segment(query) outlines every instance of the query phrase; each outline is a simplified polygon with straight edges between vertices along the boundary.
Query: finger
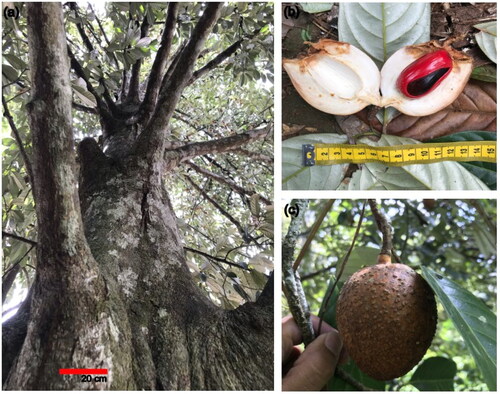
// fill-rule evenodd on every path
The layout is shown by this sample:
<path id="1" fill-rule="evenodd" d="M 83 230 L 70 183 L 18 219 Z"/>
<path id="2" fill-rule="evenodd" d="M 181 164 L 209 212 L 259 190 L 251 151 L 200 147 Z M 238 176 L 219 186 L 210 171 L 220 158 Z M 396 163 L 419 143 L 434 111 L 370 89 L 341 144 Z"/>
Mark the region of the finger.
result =
<path id="1" fill-rule="evenodd" d="M 282 377 L 286 375 L 288 372 L 293 366 L 295 362 L 301 354 L 301 350 L 297 347 L 292 347 L 291 351 L 287 359 L 283 361 L 282 370 Z"/>
<path id="2" fill-rule="evenodd" d="M 324 386 L 333 375 L 341 353 L 342 345 L 339 334 L 335 330 L 321 335 L 307 347 L 283 380 L 283 391 L 306 391 L 311 390 L 318 391 Z"/>
<path id="3" fill-rule="evenodd" d="M 294 321 L 292 316 L 288 316 L 282 319 L 282 362 L 285 363 L 289 358 L 292 351 L 294 345 L 299 345 L 302 341 L 302 336 L 299 328 Z"/>
<path id="4" fill-rule="evenodd" d="M 286 341 L 287 349 L 289 349 L 290 342 L 293 345 L 297 345 L 303 342 L 302 338 L 302 334 L 293 317 L 289 315 L 282 319 L 282 336 L 283 340 L 282 345 L 282 349 L 285 349 L 285 339 Z M 310 315 L 315 333 L 317 333 L 319 326 L 320 318 L 314 315 Z M 329 332 L 335 330 L 329 324 L 323 321 L 321 329 L 321 334 Z"/>

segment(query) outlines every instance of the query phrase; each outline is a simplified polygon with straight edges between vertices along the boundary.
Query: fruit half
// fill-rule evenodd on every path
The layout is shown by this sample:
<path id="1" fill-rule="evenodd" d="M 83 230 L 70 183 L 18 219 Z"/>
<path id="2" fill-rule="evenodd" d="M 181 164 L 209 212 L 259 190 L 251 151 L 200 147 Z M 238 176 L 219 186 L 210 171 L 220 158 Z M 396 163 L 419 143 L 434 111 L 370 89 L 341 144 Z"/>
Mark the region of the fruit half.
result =
<path id="1" fill-rule="evenodd" d="M 316 43 L 311 43 L 314 52 L 301 59 L 284 59 L 284 67 L 296 89 L 302 97 L 306 101 L 312 106 L 324 112 L 339 115 L 347 115 L 355 113 L 371 104 L 379 106 L 381 100 L 379 91 L 380 81 L 380 74 L 377 67 L 370 57 L 355 47 L 347 43 L 335 41 L 328 39 L 323 39 Z"/>

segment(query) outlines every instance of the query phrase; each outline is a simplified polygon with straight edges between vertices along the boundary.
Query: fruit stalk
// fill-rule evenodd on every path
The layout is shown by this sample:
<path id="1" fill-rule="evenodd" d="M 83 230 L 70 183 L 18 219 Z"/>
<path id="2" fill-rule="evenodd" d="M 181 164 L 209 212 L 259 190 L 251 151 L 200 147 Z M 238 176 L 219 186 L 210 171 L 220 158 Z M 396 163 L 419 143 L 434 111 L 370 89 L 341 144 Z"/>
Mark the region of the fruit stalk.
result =
<path id="1" fill-rule="evenodd" d="M 387 218 L 380 212 L 374 199 L 369 199 L 368 202 L 378 227 L 382 234 L 382 243 L 381 250 L 379 258 L 379 263 L 385 263 L 390 262 L 391 254 L 393 248 L 392 241 L 392 228 L 389 223 Z"/>

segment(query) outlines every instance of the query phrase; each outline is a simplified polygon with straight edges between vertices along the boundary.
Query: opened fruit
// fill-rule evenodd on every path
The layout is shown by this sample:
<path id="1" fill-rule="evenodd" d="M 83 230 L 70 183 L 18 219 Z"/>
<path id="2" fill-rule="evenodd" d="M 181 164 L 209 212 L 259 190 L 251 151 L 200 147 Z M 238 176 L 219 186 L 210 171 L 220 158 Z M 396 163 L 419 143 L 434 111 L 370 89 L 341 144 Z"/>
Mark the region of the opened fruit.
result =
<path id="1" fill-rule="evenodd" d="M 383 263 L 364 268 L 354 273 L 344 285 L 337 301 L 336 317 L 338 329 L 349 355 L 355 362 L 359 369 L 376 380 L 388 380 L 402 376 L 412 369 L 422 358 L 431 344 L 435 332 L 437 319 L 436 305 L 433 292 L 425 280 L 411 268 L 402 264 Z"/>
<path id="2" fill-rule="evenodd" d="M 284 67 L 297 91 L 312 106 L 324 112 L 339 115 L 347 115 L 355 113 L 369 105 L 384 107 L 392 106 L 408 116 L 426 116 L 439 111 L 453 102 L 463 90 L 472 71 L 472 59 L 448 45 L 442 45 L 434 41 L 422 44 L 405 47 L 395 52 L 385 63 L 380 72 L 374 62 L 364 53 L 352 45 L 327 39 L 323 39 L 316 43 L 311 44 L 312 50 L 308 56 L 298 59 L 284 59 Z"/>
<path id="3" fill-rule="evenodd" d="M 350 44 L 322 38 L 318 43 L 312 43 L 313 53 L 301 59 L 284 59 L 284 67 L 296 89 L 302 97 L 306 101 L 312 106 L 326 113 L 341 115 L 353 114 L 371 104 L 380 105 L 380 96 L 379 92 L 380 80 L 380 74 L 376 65 L 366 54 Z"/>

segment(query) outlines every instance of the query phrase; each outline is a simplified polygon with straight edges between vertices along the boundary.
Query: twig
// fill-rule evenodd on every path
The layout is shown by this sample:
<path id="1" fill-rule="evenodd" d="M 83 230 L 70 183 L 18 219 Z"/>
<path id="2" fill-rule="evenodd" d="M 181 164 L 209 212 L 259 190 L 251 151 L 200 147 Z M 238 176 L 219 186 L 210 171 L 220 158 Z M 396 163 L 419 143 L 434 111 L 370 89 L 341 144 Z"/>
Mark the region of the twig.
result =
<path id="1" fill-rule="evenodd" d="M 4 96 L 2 94 L 2 102 L 4 109 L 4 115 L 7 119 L 11 129 L 14 135 L 16 142 L 17 143 L 22 157 L 25 164 L 28 175 L 30 179 L 30 183 L 34 192 L 34 182 L 34 176 L 32 167 L 31 162 L 26 151 L 21 138 L 18 130 L 15 124 L 12 116 L 9 110 L 8 105 Z"/>
<path id="2" fill-rule="evenodd" d="M 2 231 L 2 236 L 5 237 L 9 237 L 29 244 L 35 246 L 37 245 L 37 242 L 26 238 L 15 234 L 4 231 Z"/>
<path id="3" fill-rule="evenodd" d="M 317 271 L 307 274 L 301 276 L 301 280 L 304 281 L 312 278 L 318 275 L 320 275 L 336 267 L 337 263 L 334 263 Z"/>
<path id="4" fill-rule="evenodd" d="M 370 205 L 371 210 L 376 222 L 378 227 L 382 234 L 382 245 L 380 254 L 385 255 L 391 256 L 391 252 L 393 248 L 392 241 L 392 229 L 385 215 L 380 212 L 374 199 L 369 199 L 368 202 Z"/>
<path id="5" fill-rule="evenodd" d="M 234 224 L 240 233 L 244 242 L 248 243 L 251 241 L 257 242 L 243 227 L 238 220 L 236 220 L 233 216 L 223 209 L 221 205 L 207 194 L 201 187 L 188 176 L 183 176 L 193 187 L 225 217 L 232 223 Z"/>
<path id="6" fill-rule="evenodd" d="M 339 368 L 337 368 L 335 372 L 335 375 L 346 382 L 351 385 L 355 388 L 361 391 L 378 391 L 364 385 L 353 378 L 353 377 L 343 370 Z"/>
<path id="7" fill-rule="evenodd" d="M 291 204 L 298 210 L 297 216 L 292 216 L 288 231 L 282 243 L 282 271 L 284 292 L 291 312 L 294 319 L 301 331 L 304 345 L 307 346 L 313 341 L 315 337 L 310 314 L 310 309 L 304 294 L 299 275 L 293 268 L 295 248 L 299 233 L 303 217 L 308 205 L 308 200 L 293 200 Z"/>
<path id="8" fill-rule="evenodd" d="M 350 246 L 342 262 L 341 263 L 339 268 L 336 273 L 336 279 L 327 296 L 323 302 L 320 308 L 319 317 L 320 319 L 318 329 L 318 335 L 321 331 L 321 328 L 323 320 L 323 316 L 330 299 L 334 292 L 339 280 L 343 273 L 345 267 L 356 242 L 361 226 L 364 216 L 366 205 L 366 200 L 363 205 L 357 227 Z"/>
<path id="9" fill-rule="evenodd" d="M 325 205 L 319 214 L 310 232 L 306 241 L 293 265 L 293 269 L 296 271 L 301 261 L 308 249 L 317 232 L 323 221 L 325 216 L 330 210 L 335 200 L 330 198 L 325 204 Z"/>
<path id="10" fill-rule="evenodd" d="M 257 193 L 253 190 L 248 190 L 221 175 L 212 172 L 206 169 L 199 167 L 195 163 L 191 162 L 187 162 L 187 164 L 196 171 L 201 174 L 211 178 L 218 182 L 226 185 L 236 192 L 245 195 L 251 196 Z M 270 200 L 264 197 L 259 194 L 259 198 L 267 205 L 271 205 L 272 204 Z"/>
<path id="11" fill-rule="evenodd" d="M 142 117 L 148 118 L 151 113 L 154 109 L 160 89 L 163 76 L 171 48 L 176 25 L 178 8 L 178 3 L 170 3 L 169 6 L 166 20 L 161 40 L 161 45 L 156 55 L 149 77 L 145 95 L 143 102 L 141 106 Z"/>
<path id="12" fill-rule="evenodd" d="M 242 266 L 236 263 L 230 261 L 226 259 L 210 255 L 202 251 L 198 250 L 188 247 L 184 247 L 184 250 L 200 255 L 201 255 L 211 260 L 212 260 L 226 264 L 240 269 L 248 271 L 252 271 L 250 269 Z"/>

